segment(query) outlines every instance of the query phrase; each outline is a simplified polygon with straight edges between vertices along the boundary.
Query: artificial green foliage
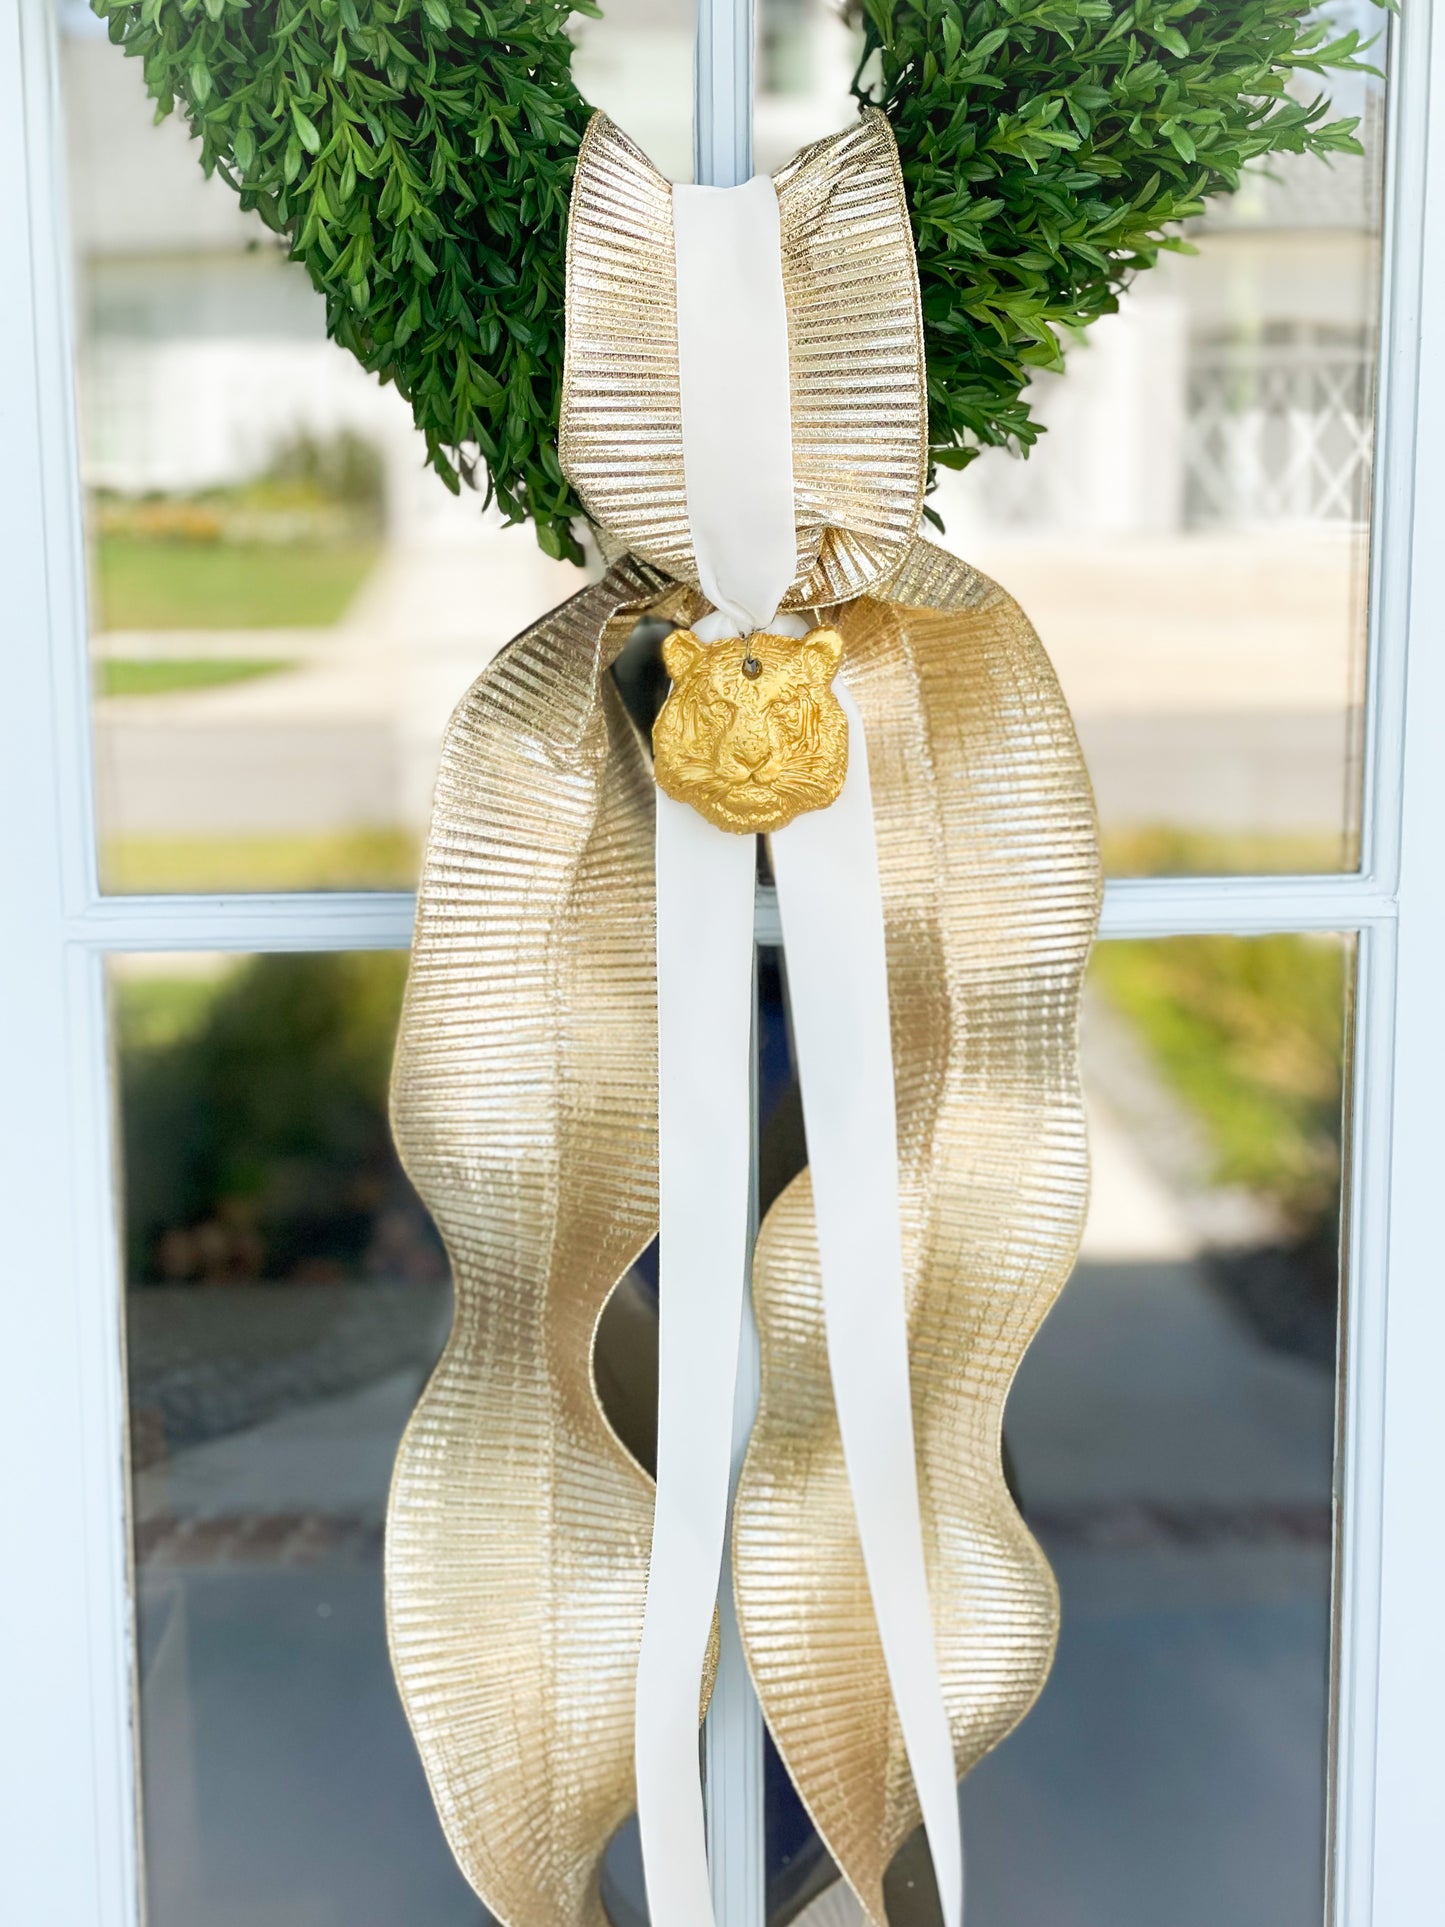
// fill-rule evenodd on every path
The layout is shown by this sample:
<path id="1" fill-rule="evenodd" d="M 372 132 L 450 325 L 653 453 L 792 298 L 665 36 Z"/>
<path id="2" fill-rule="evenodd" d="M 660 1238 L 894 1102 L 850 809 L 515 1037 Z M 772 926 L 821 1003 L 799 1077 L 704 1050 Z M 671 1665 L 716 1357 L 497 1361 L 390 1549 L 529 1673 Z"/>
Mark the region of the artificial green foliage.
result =
<path id="1" fill-rule="evenodd" d="M 581 559 L 572 521 L 581 507 L 559 469 L 555 444 L 563 362 L 566 204 L 588 108 L 571 80 L 568 14 L 599 11 L 586 0 L 95 0 L 113 38 L 140 59 L 160 114 L 181 107 L 201 143 L 202 166 L 223 175 L 287 243 L 325 297 L 330 334 L 409 399 L 433 465 L 453 490 L 482 476 L 509 519 L 532 519 L 546 552 Z M 1032 369 L 1061 364 L 1060 336 L 1115 308 L 1120 287 L 1177 241 L 1177 225 L 1238 183 L 1243 166 L 1272 154 L 1358 152 L 1352 124 L 1287 91 L 1296 76 L 1358 66 L 1358 35 L 1332 36 L 1292 0 L 862 0 L 866 50 L 858 94 L 883 106 L 897 133 L 918 243 L 929 361 L 931 443 L 936 461 L 960 467 L 988 443 L 1028 447 L 1039 433 L 1023 397 Z"/>
<path id="2" fill-rule="evenodd" d="M 1325 96 L 1301 97 L 1291 83 L 1331 70 L 1362 71 L 1360 34 L 1338 34 L 1299 0 L 916 0 L 861 0 L 865 43 L 855 93 L 886 111 L 897 138 L 917 242 L 928 367 L 931 453 L 936 462 L 963 468 L 985 444 L 1030 447 L 1039 433 L 1024 396 L 1032 369 L 1062 366 L 1064 337 L 1116 308 L 1120 289 L 1167 248 L 1182 248 L 1178 224 L 1200 214 L 1208 197 L 1237 190 L 1244 167 L 1273 155 L 1360 153 L 1353 120 L 1330 120 Z"/>

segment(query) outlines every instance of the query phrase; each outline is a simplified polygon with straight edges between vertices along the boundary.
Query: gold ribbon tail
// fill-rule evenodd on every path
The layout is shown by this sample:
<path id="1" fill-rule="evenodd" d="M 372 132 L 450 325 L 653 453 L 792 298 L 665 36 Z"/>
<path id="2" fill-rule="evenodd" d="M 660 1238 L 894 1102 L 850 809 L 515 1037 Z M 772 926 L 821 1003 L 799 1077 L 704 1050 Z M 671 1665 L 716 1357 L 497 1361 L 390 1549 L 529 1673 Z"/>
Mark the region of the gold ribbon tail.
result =
<path id="1" fill-rule="evenodd" d="M 920 542 L 883 598 L 862 598 L 831 614 L 844 637 L 848 680 L 867 727 L 887 942 L 915 1437 L 938 1656 L 960 1778 L 1025 1715 L 1051 1665 L 1059 1616 L 1053 1575 L 1008 1494 L 1000 1462 L 1003 1402 L 1022 1355 L 1073 1266 L 1085 1213 L 1089 1169 L 1077 1059 L 1078 998 L 1101 899 L 1094 803 L 1071 720 L 1047 658 L 1020 610 L 994 583 Z M 734 1581 L 744 1645 L 767 1722 L 805 1807 L 872 1922 L 884 1927 L 884 1874 L 920 1819 L 869 1596 L 831 1391 L 811 1190 L 806 1171 L 776 1201 L 762 1229 L 753 1277 L 763 1356 L 763 1399 L 734 1512 Z"/>
<path id="2" fill-rule="evenodd" d="M 633 1806 L 632 1702 L 652 1511 L 652 1482 L 614 1435 L 593 1390 L 593 1334 L 608 1295 L 656 1230 L 656 1015 L 653 944 L 653 788 L 645 751 L 606 670 L 642 611 L 693 610 L 696 600 L 631 562 L 615 568 L 509 645 L 457 706 L 443 749 L 392 1087 L 393 1128 L 405 1165 L 448 1245 L 456 1298 L 452 1334 L 402 1441 L 393 1482 L 386 1544 L 387 1622 L 394 1667 L 445 1832 L 465 1875 L 504 1927 L 606 1927 L 597 1885 L 601 1852 Z"/>

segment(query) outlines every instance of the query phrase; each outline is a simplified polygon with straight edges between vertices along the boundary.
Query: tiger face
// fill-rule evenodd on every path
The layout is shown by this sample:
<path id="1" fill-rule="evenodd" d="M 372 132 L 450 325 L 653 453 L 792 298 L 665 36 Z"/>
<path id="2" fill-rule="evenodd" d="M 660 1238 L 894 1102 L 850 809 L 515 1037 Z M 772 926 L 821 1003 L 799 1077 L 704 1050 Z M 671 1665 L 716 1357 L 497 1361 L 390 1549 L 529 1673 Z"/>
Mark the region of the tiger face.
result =
<path id="1" fill-rule="evenodd" d="M 718 828 L 743 833 L 766 833 L 780 828 L 801 813 L 826 807 L 840 795 L 847 769 L 848 723 L 832 686 L 844 645 L 836 629 L 818 628 L 802 639 L 761 632 L 705 645 L 689 630 L 677 631 L 664 642 L 662 655 L 673 686 L 653 728 L 654 774 L 664 793 L 690 805 Z"/>

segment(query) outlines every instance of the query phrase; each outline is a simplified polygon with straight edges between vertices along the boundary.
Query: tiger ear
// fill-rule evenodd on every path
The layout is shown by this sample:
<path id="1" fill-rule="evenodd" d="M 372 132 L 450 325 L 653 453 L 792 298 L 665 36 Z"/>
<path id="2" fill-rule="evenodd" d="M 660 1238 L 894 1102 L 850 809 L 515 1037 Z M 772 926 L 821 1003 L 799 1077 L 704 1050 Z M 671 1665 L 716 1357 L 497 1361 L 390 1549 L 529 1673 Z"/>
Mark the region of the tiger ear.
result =
<path id="1" fill-rule="evenodd" d="M 705 647 L 690 629 L 675 630 L 664 639 L 662 649 L 664 665 L 671 680 L 676 683 L 694 666 L 701 656 Z"/>
<path id="2" fill-rule="evenodd" d="M 841 662 L 844 648 L 843 638 L 836 629 L 826 627 L 812 630 L 805 639 L 805 652 L 812 670 L 823 677 L 827 682 L 831 682 Z"/>

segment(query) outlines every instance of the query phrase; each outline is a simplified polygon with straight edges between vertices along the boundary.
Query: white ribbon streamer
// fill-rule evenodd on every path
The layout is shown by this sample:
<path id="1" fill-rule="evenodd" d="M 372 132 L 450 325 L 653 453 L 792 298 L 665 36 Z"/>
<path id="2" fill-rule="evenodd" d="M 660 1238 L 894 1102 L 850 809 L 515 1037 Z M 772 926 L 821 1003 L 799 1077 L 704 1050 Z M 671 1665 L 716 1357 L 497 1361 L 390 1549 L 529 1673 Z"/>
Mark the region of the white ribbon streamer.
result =
<path id="1" fill-rule="evenodd" d="M 637 1686 L 635 1734 L 639 1824 L 653 1927 L 706 1927 L 712 1920 L 699 1768 L 698 1718 L 702 1673 L 716 1598 L 729 1499 L 735 1385 L 746 1271 L 751 1130 L 750 1066 L 755 840 L 718 832 L 691 808 L 657 792 L 657 942 L 659 1013 L 660 1344 L 656 1506 Z"/>
<path id="2" fill-rule="evenodd" d="M 756 841 L 717 831 L 689 807 L 656 792 L 659 1043 L 660 1325 L 657 1497 L 634 1714 L 639 1827 L 652 1927 L 712 1927 L 697 1731 L 702 1672 L 717 1594 L 730 1494 L 734 1400 L 748 1252 L 752 943 Z M 702 628 L 708 639 L 768 623 L 795 572 L 787 340 L 775 190 L 764 176 L 736 189 L 674 188 L 679 348 L 688 508 L 703 591 L 720 611 Z"/>
<path id="3" fill-rule="evenodd" d="M 687 507 L 701 589 L 717 609 L 733 619 L 738 634 L 769 626 L 797 571 L 787 313 L 782 275 L 777 194 L 771 179 L 761 175 L 734 189 L 681 185 L 673 187 L 679 372 Z"/>
<path id="4" fill-rule="evenodd" d="M 863 1557 L 892 1693 L 925 1824 L 947 1927 L 961 1927 L 963 1886 L 962 1847 L 952 1742 L 940 1678 L 929 1601 L 914 1444 L 900 1214 L 895 1098 L 884 922 L 865 733 L 855 701 L 841 681 L 835 686 L 849 721 L 849 764 L 842 793 L 830 808 L 801 815 L 771 838 L 817 1229 L 831 1380 Z"/>
<path id="5" fill-rule="evenodd" d="M 695 1718 L 726 1530 L 734 1401 L 747 1249 L 754 838 L 724 832 L 658 791 L 657 852 L 661 1274 L 658 1488 L 637 1689 L 636 1746 L 640 1830 L 651 1927 L 712 1927 Z M 946 1927 L 962 1927 L 962 1856 L 952 1750 L 929 1609 L 912 1428 L 885 941 L 865 737 L 855 703 L 839 683 L 850 726 L 849 770 L 841 797 L 827 810 L 802 816 L 773 839 L 817 1219 L 830 1369 L 860 1538 L 888 1674 L 937 1872 Z M 788 341 L 775 187 L 761 175 L 738 189 L 674 188 L 678 337 L 687 506 L 701 587 L 719 613 L 696 626 L 707 641 L 764 627 L 801 633 L 803 624 L 776 611 L 796 573 Z"/>

